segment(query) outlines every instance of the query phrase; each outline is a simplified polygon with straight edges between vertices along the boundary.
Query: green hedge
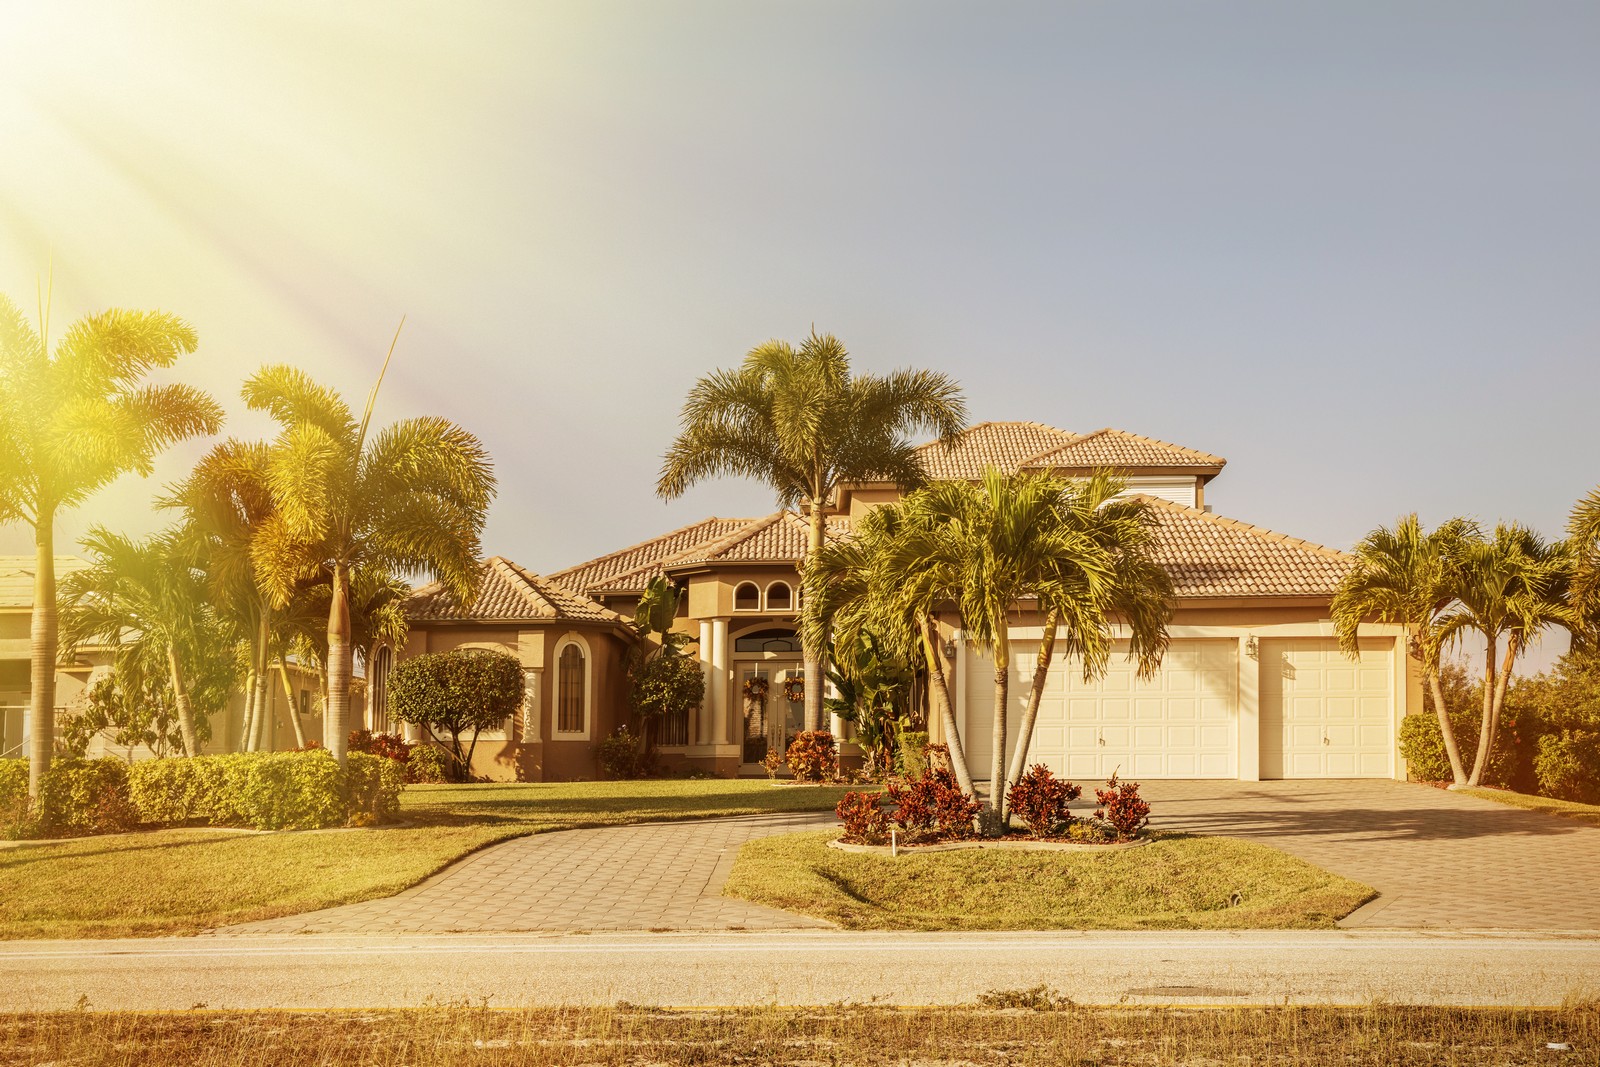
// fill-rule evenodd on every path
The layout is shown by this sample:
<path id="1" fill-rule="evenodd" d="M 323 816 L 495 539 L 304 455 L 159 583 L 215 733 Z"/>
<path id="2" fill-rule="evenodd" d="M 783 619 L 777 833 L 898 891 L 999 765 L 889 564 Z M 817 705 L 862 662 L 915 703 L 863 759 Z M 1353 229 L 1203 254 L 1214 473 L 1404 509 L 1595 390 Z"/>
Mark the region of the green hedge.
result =
<path id="1" fill-rule="evenodd" d="M 1600 732 L 1580 730 L 1563 730 L 1558 733 L 1546 734 L 1538 738 L 1538 748 L 1533 763 L 1540 791 L 1548 796 L 1581 803 L 1600 804 Z"/>
<path id="2" fill-rule="evenodd" d="M 44 777 L 37 804 L 28 803 L 27 760 L 0 760 L 0 834 L 9 837 L 68 836 L 123 831 L 142 824 L 160 826 L 190 825 L 247 827 L 265 830 L 326 828 L 347 825 L 365 826 L 395 819 L 404 782 L 404 767 L 394 760 L 351 752 L 345 772 L 325 749 L 302 752 L 236 754 L 147 760 L 130 764 L 114 759 L 56 759 Z"/>

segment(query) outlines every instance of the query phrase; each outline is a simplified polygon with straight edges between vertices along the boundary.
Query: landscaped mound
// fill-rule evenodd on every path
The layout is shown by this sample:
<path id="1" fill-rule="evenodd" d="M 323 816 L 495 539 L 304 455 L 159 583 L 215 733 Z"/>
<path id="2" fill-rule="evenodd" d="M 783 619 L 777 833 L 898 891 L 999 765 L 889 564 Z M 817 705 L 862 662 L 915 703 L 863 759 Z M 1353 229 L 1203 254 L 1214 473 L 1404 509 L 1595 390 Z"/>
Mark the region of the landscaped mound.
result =
<path id="1" fill-rule="evenodd" d="M 742 847 L 724 891 L 728 895 L 829 920 L 850 929 L 953 930 L 1326 928 L 1374 896 L 1373 890 L 1267 846 L 1222 838 L 1163 836 L 1136 850 L 1103 852 L 965 851 L 923 855 L 902 853 L 899 858 L 842 852 L 827 846 L 835 830 L 760 838 Z"/>

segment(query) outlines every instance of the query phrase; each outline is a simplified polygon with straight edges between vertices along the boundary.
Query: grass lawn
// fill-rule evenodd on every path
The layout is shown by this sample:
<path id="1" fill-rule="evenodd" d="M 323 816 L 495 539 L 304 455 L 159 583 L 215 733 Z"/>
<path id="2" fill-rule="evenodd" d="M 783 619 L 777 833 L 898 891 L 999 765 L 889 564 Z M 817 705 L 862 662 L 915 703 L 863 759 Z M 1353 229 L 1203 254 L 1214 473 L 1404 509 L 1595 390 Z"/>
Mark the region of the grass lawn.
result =
<path id="1" fill-rule="evenodd" d="M 406 1011 L 97 1013 L 0 1016 L 0 1065 L 58 1063 L 81 1067 L 264 1064 L 502 1066 L 527 1064 L 620 1065 L 650 1064 L 905 1065 L 1179 1065 L 1332 1064 L 1354 1067 L 1587 1064 L 1600 1041 L 1600 1006 L 1578 1004 L 1547 1010 L 1393 1006 L 1236 1008 L 1205 1010 L 1154 1008 L 1022 1010 L 977 1005 L 906 1009 L 856 1006 L 679 1011 L 639 1008 L 480 1010 L 451 1006 Z M 1570 1043 L 1571 1051 L 1547 1051 L 1551 1041 Z"/>
<path id="2" fill-rule="evenodd" d="M 416 824 L 395 829 L 259 834 L 200 829 L 157 831 L 0 850 L 0 939 L 184 935 L 218 925 L 265 919 L 394 894 L 477 848 L 512 837 L 561 829 L 781 811 L 832 810 L 843 788 L 775 788 L 765 779 L 412 786 L 403 793 L 403 817 Z"/>
<path id="3" fill-rule="evenodd" d="M 1107 853 L 971 850 L 898 857 L 846 853 L 825 847 L 834 832 L 820 831 L 759 839 L 742 846 L 725 889 L 725 894 L 826 919 L 851 929 L 946 930 L 1326 928 L 1375 895 L 1371 888 L 1335 875 L 1268 846 L 1222 838 L 1172 835 L 1140 848 Z M 1243 898 L 1238 906 L 1229 906 L 1235 891 Z"/>
<path id="4" fill-rule="evenodd" d="M 1481 798 L 1512 806 L 1585 822 L 1594 825 L 1600 825 L 1600 805 L 1593 805 L 1519 793 L 1507 790 L 1488 788 L 1474 788 L 1457 791 L 1463 794 Z"/>

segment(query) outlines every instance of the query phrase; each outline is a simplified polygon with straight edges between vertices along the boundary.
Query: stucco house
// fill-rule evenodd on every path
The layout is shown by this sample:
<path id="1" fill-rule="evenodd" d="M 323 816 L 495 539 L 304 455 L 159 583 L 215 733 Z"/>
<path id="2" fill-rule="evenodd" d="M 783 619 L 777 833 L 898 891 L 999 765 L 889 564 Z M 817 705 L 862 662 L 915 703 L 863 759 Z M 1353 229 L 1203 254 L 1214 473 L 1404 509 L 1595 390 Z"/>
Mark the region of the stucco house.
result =
<path id="1" fill-rule="evenodd" d="M 1050 674 L 1030 754 L 1071 779 L 1090 782 L 1116 771 L 1133 778 L 1404 778 L 1397 740 L 1400 718 L 1421 706 L 1421 683 L 1398 626 L 1367 624 L 1355 659 L 1343 655 L 1333 637 L 1329 602 L 1353 559 L 1345 553 L 1215 514 L 1208 489 L 1227 463 L 1221 457 L 1114 429 L 1076 433 L 1032 422 L 986 422 L 970 428 L 953 447 L 922 445 L 923 464 L 932 478 L 978 479 L 987 466 L 1079 476 L 1110 468 L 1156 504 L 1160 524 L 1155 549 L 1175 584 L 1177 602 L 1169 649 L 1155 678 L 1141 682 L 1121 656 L 1097 683 L 1084 684 L 1075 665 L 1060 663 Z M 708 518 L 542 577 L 500 558 L 485 561 L 485 581 L 476 603 L 462 609 L 435 587 L 419 589 L 409 605 L 412 633 L 404 654 L 458 647 L 501 647 L 522 659 L 528 683 L 524 711 L 479 745 L 478 772 L 499 778 L 555 780 L 598 776 L 595 743 L 628 721 L 625 664 L 632 633 L 627 624 L 648 581 L 663 573 L 686 592 L 678 628 L 694 637 L 708 686 L 704 706 L 662 729 L 662 756 L 671 764 L 726 775 L 761 773 L 756 761 L 802 727 L 802 704 L 785 696 L 784 681 L 801 678 L 797 566 L 807 545 L 803 516 L 781 511 L 755 518 Z M 987 653 L 969 643 L 953 610 L 941 621 L 962 734 L 973 768 L 988 767 L 992 719 L 992 669 Z M 853 519 L 900 495 L 891 484 L 847 486 L 830 505 L 830 536 L 848 536 Z M 1013 713 L 1019 715 L 1041 632 L 1038 617 L 1023 612 L 1013 629 Z M 381 671 L 390 661 L 380 653 L 373 685 L 375 726 L 385 727 Z"/>
<path id="2" fill-rule="evenodd" d="M 0 555 L 0 757 L 26 757 L 31 715 L 31 627 L 36 561 L 34 556 Z M 291 663 L 287 670 L 292 699 L 276 674 L 269 689 L 270 714 L 266 726 L 266 750 L 285 750 L 297 746 L 295 721 L 307 739 L 323 739 L 320 681 L 314 673 Z M 71 714 L 86 698 L 89 690 L 112 670 L 113 647 L 91 646 L 64 653 L 56 671 L 56 721 Z M 240 751 L 245 699 L 242 693 L 235 695 L 224 710 L 211 718 L 211 740 L 201 745 L 207 754 Z M 118 746 L 106 732 L 90 739 L 88 755 L 136 759 L 154 755 L 142 746 Z M 79 557 L 57 555 L 55 565 L 57 581 L 90 564 Z"/>

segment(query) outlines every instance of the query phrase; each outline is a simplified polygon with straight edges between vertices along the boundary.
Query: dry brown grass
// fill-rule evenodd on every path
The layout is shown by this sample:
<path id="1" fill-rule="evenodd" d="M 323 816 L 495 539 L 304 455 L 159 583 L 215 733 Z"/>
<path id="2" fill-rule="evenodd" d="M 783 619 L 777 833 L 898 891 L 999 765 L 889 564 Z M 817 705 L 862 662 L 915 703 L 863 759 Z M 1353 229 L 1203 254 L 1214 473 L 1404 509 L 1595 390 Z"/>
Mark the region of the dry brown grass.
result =
<path id="1" fill-rule="evenodd" d="M 635 1008 L 498 1011 L 448 1005 L 409 1011 L 104 1014 L 89 1012 L 0 1016 L 0 1065 L 214 1065 L 248 1063 L 280 1065 L 470 1065 L 800 1064 L 927 1065 L 977 1064 L 1176 1065 L 1337 1064 L 1347 1067 L 1474 1067 L 1478 1065 L 1595 1064 L 1600 1046 L 1600 1006 L 1590 1003 L 1554 1010 L 1361 1007 L 1075 1009 L 1047 999 L 1051 1010 L 978 1008 L 899 1009 L 871 1006 L 674 1011 Z M 1567 1042 L 1572 1051 L 1549 1051 L 1548 1042 Z"/>

